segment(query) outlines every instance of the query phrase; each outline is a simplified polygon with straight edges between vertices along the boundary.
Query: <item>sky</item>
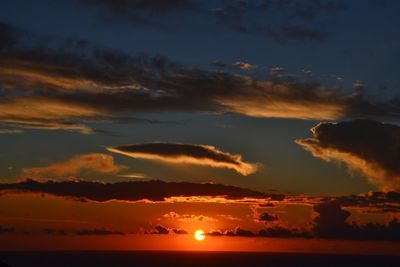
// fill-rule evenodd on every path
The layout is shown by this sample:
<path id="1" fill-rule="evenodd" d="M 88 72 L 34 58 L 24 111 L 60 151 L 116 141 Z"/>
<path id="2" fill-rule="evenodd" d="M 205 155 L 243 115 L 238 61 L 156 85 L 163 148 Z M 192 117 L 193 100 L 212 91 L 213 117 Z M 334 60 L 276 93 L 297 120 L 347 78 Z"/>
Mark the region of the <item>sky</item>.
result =
<path id="1" fill-rule="evenodd" d="M 300 242 L 309 242 L 309 247 L 341 252 L 351 247 L 366 253 L 396 251 L 400 237 L 400 86 L 398 62 L 400 58 L 399 12 L 400 2 L 392 0 L 345 1 L 335 0 L 146 0 L 100 0 L 40 1 L 0 0 L 0 210 L 0 241 L 2 250 L 67 248 L 84 249 L 80 244 L 86 244 L 89 249 L 183 249 L 182 243 L 194 250 L 302 250 Z M 196 241 L 192 235 L 199 229 L 204 231 L 205 241 Z M 55 238 L 57 245 L 37 246 Z M 270 241 L 275 238 L 279 240 L 275 248 Z"/>

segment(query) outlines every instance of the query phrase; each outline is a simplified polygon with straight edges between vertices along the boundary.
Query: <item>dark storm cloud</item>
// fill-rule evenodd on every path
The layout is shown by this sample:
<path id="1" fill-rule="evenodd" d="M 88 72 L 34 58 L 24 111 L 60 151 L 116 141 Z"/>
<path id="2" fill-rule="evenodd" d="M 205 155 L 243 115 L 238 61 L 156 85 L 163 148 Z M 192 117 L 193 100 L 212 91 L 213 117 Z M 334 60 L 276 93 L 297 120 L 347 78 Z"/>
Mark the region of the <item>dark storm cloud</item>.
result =
<path id="1" fill-rule="evenodd" d="M 135 158 L 141 158 L 181 164 L 187 163 L 234 169 L 242 175 L 248 175 L 257 171 L 258 165 L 242 161 L 241 155 L 237 155 L 224 152 L 212 146 L 206 145 L 196 145 L 176 143 L 150 143 L 148 144 L 144 144 L 128 145 L 116 147 L 112 147 L 106 148 L 112 152 L 121 154 Z"/>
<path id="2" fill-rule="evenodd" d="M 70 181 L 56 182 L 52 181 L 44 182 L 39 182 L 32 180 L 27 180 L 19 183 L 0 184 L 0 192 L 3 194 L 15 192 L 28 193 L 48 193 L 56 196 L 69 197 L 79 200 L 83 200 L 103 202 L 112 200 L 127 201 L 137 201 L 147 199 L 153 201 L 163 201 L 169 197 L 180 196 L 184 197 L 191 196 L 209 196 L 213 197 L 220 196 L 224 196 L 228 199 L 241 199 L 247 197 L 251 198 L 266 199 L 270 196 L 260 192 L 228 185 L 204 183 L 174 182 L 165 182 L 157 180 L 153 181 L 134 181 L 111 183 L 106 183 L 83 181 Z"/>
<path id="3" fill-rule="evenodd" d="M 77 155 L 67 160 L 40 167 L 22 168 L 20 176 L 24 178 L 32 178 L 39 179 L 48 177 L 59 178 L 71 177 L 76 176 L 84 172 L 90 172 L 106 174 L 116 174 L 122 170 L 128 168 L 126 166 L 116 165 L 112 156 L 100 153 L 89 153 L 91 154 Z"/>
<path id="4" fill-rule="evenodd" d="M 315 82 L 298 80 L 291 78 L 275 76 L 264 79 L 258 79 L 248 76 L 242 76 L 220 71 L 216 72 L 180 66 L 162 57 L 151 57 L 147 55 L 130 56 L 116 51 L 98 48 L 83 40 L 69 40 L 56 49 L 54 45 L 25 43 L 22 38 L 17 38 L 17 43 L 0 52 L 0 123 L 19 127 L 39 129 L 76 131 L 87 134 L 98 132 L 86 124 L 93 122 L 111 123 L 116 122 L 154 122 L 143 119 L 135 119 L 134 115 L 138 113 L 176 111 L 188 112 L 231 113 L 254 117 L 303 119 L 310 120 L 333 120 L 350 117 L 395 117 L 399 115 L 399 105 L 396 101 L 382 102 L 370 99 L 361 92 L 347 93 L 339 89 L 325 87 Z M 18 36 L 22 32 L 8 25 L 0 39 L 8 40 L 13 31 Z"/>
<path id="5" fill-rule="evenodd" d="M 256 235 L 251 231 L 237 227 L 233 233 L 236 236 L 247 237 L 251 237 Z M 229 234 L 228 234 L 226 235 L 231 235 Z"/>
<path id="6" fill-rule="evenodd" d="M 367 176 L 370 182 L 376 184 L 386 190 L 400 190 L 400 166 L 399 162 L 400 154 L 400 127 L 396 125 L 370 120 L 355 120 L 336 123 L 321 123 L 312 129 L 313 138 L 299 140 L 295 141 L 316 156 L 326 161 L 337 161 L 346 163 L 352 169 L 359 170 Z"/>
<path id="7" fill-rule="evenodd" d="M 242 237 L 267 237 L 290 238 L 309 238 L 314 237 L 312 233 L 308 231 L 295 228 L 289 228 L 282 226 L 275 226 L 262 229 L 256 233 L 255 232 L 238 227 L 232 230 L 227 230 L 223 231 L 221 230 L 213 231 L 206 233 L 206 235 L 213 236 L 219 236 Z"/>

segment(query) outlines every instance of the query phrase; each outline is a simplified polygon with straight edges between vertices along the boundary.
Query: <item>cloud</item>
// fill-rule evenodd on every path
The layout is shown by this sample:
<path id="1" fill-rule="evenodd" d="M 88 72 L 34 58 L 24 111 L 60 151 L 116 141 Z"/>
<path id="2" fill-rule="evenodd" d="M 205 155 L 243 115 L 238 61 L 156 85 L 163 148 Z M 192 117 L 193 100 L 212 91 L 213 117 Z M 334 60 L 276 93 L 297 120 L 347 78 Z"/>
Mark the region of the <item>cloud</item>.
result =
<path id="1" fill-rule="evenodd" d="M 84 229 L 76 231 L 76 235 L 83 236 L 91 236 L 108 235 L 124 235 L 125 233 L 119 231 L 115 231 L 104 229 Z"/>
<path id="2" fill-rule="evenodd" d="M 218 221 L 218 220 L 209 216 L 204 215 L 186 214 L 179 214 L 175 212 L 170 212 L 163 215 L 163 218 L 172 219 L 182 222 L 188 223 L 193 222 L 199 221 L 202 222 L 213 222 Z"/>
<path id="3" fill-rule="evenodd" d="M 355 195 L 350 195 L 331 197 L 325 197 L 320 200 L 326 202 L 331 201 L 335 201 L 344 207 L 348 207 L 353 209 L 357 209 L 363 212 L 370 213 L 379 213 L 396 212 L 400 212 L 400 192 L 389 191 L 387 192 L 372 192 Z"/>
<path id="4" fill-rule="evenodd" d="M 304 41 L 319 42 L 325 39 L 328 33 L 329 26 L 329 17 L 346 9 L 344 2 L 339 0 L 325 1 L 307 1 L 296 0 L 292 1 L 230 1 L 222 4 L 218 7 L 210 10 L 218 22 L 238 32 L 266 37 L 274 40 L 280 43 L 287 43 L 299 41 Z M 325 27 L 320 26 L 325 24 Z"/>
<path id="5" fill-rule="evenodd" d="M 286 25 L 288 26 L 283 26 L 281 30 L 284 36 L 285 36 L 291 39 L 306 40 L 322 41 L 324 38 L 324 33 L 320 30 L 301 27 L 297 25 Z"/>
<path id="6" fill-rule="evenodd" d="M 154 229 L 147 231 L 145 231 L 145 234 L 151 234 L 166 235 L 170 233 L 178 234 L 179 235 L 184 235 L 189 233 L 185 230 L 177 228 L 170 228 L 159 224 L 155 226 Z"/>
<path id="7" fill-rule="evenodd" d="M 223 231 L 219 230 L 206 233 L 206 235 L 215 236 L 219 236 L 242 237 L 267 237 L 290 238 L 309 238 L 313 237 L 312 233 L 307 231 L 302 230 L 295 228 L 289 228 L 282 226 L 276 226 L 272 227 L 269 227 L 261 230 L 256 233 L 252 231 L 243 229 L 237 226 L 234 230 L 227 230 Z"/>
<path id="8" fill-rule="evenodd" d="M 176 234 L 188 234 L 188 232 L 186 230 L 174 228 L 171 230 Z"/>
<path id="9" fill-rule="evenodd" d="M 247 237 L 266 237 L 289 238 L 319 238 L 335 240 L 375 240 L 400 241 L 400 223 L 397 219 L 393 219 L 386 224 L 374 223 L 358 224 L 355 222 L 349 222 L 350 212 L 343 209 L 337 200 L 322 202 L 314 205 L 314 210 L 317 214 L 313 220 L 310 228 L 304 229 L 293 227 L 288 227 L 284 225 L 276 225 L 262 229 L 257 233 L 237 227 L 233 230 L 214 230 L 207 233 L 207 235 L 214 236 Z"/>
<path id="10" fill-rule="evenodd" d="M 46 228 L 42 230 L 42 233 L 48 235 L 65 235 L 67 234 L 65 230 L 60 229 L 56 229 Z"/>
<path id="11" fill-rule="evenodd" d="M 270 67 L 269 74 L 271 76 L 276 76 L 285 72 L 286 70 L 285 68 L 281 67 L 272 67 L 271 69 Z"/>
<path id="12" fill-rule="evenodd" d="M 131 181 L 111 183 L 107 183 L 84 181 L 62 181 L 58 182 L 52 181 L 44 182 L 40 182 L 32 180 L 15 183 L 0 183 L 0 194 L 4 194 L 16 192 L 25 193 L 46 193 L 58 196 L 73 198 L 78 200 L 82 200 L 102 202 L 114 200 L 125 201 L 138 201 L 147 199 L 153 201 L 163 201 L 167 198 L 176 196 L 183 197 L 198 196 L 219 197 L 223 197 L 227 199 L 235 199 L 254 198 L 262 200 L 269 198 L 269 194 L 227 185 L 206 183 L 170 182 L 165 182 L 157 180 L 149 181 Z"/>
<path id="13" fill-rule="evenodd" d="M 88 172 L 104 174 L 112 174 L 120 172 L 122 170 L 127 168 L 126 166 L 118 165 L 114 165 L 114 160 L 112 156 L 106 154 L 96 153 L 90 153 L 92 154 L 77 155 L 68 160 L 52 164 L 48 166 L 43 167 L 23 168 L 21 173 L 21 177 L 26 178 L 37 178 L 41 179 L 50 177 L 59 178 L 71 176 L 75 176 L 84 172 Z"/>
<path id="14" fill-rule="evenodd" d="M 313 234 L 307 231 L 296 228 L 290 228 L 278 225 L 278 226 L 269 227 L 265 229 L 261 229 L 258 233 L 258 236 L 263 237 L 269 237 L 288 238 L 311 238 Z"/>
<path id="15" fill-rule="evenodd" d="M 267 222 L 276 221 L 278 220 L 278 216 L 273 214 L 271 214 L 267 212 L 263 212 L 258 218 L 258 220 Z"/>
<path id="16" fill-rule="evenodd" d="M 23 130 L 17 129 L 0 129 L 0 134 L 19 134 L 24 132 Z"/>
<path id="17" fill-rule="evenodd" d="M 13 233 L 15 232 L 15 229 L 10 227 L 6 227 L 0 226 L 0 234 Z"/>
<path id="18" fill-rule="evenodd" d="M 79 1 L 87 6 L 97 8 L 98 11 L 102 11 L 100 19 L 104 22 L 108 24 L 112 21 L 119 21 L 124 23 L 128 22 L 133 25 L 137 26 L 154 28 L 164 30 L 171 29 L 169 18 L 167 15 L 171 15 L 178 16 L 183 14 L 173 11 L 177 11 L 192 9 L 196 6 L 193 0 L 167 0 L 169 1 L 161 0 L 81 0 Z M 98 10 L 97 6 L 103 9 Z"/>
<path id="19" fill-rule="evenodd" d="M 180 235 L 188 234 L 188 232 L 186 230 L 177 228 L 170 228 L 159 224 L 155 226 L 153 230 L 147 231 L 145 231 L 145 234 L 155 234 L 166 235 L 172 232 L 172 233 Z"/>
<path id="20" fill-rule="evenodd" d="M 387 225 L 376 223 L 368 223 L 363 225 L 359 225 L 354 222 L 351 223 L 346 221 L 350 215 L 350 212 L 343 210 L 339 202 L 335 201 L 327 201 L 329 202 L 322 203 L 315 206 L 314 209 L 319 215 L 314 220 L 314 226 L 313 230 L 316 237 L 334 239 L 366 240 L 385 240 L 400 241 L 400 223 L 395 219 L 391 220 Z"/>
<path id="21" fill-rule="evenodd" d="M 336 123 L 321 123 L 312 129 L 313 138 L 297 140 L 296 142 L 316 157 L 320 158 L 328 162 L 334 161 L 343 162 L 352 170 L 357 170 L 366 175 L 371 183 L 378 185 L 381 189 L 391 191 L 400 189 L 400 165 L 397 160 L 400 158 L 400 127 L 396 125 L 378 122 L 373 120 L 355 120 Z"/>
<path id="22" fill-rule="evenodd" d="M 161 225 L 157 225 L 155 228 L 156 232 L 152 232 L 155 234 L 168 234 L 169 232 L 168 228 Z"/>
<path id="23" fill-rule="evenodd" d="M 143 54 L 134 56 L 116 51 L 99 48 L 84 40 L 68 40 L 52 46 L 36 41 L 34 33 L 30 44 L 23 38 L 24 32 L 9 25 L 4 26 L 0 33 L 0 40 L 4 40 L 3 48 L 0 52 L 0 64 L 5 67 L 0 69 L 0 124 L 17 127 L 47 130 L 66 130 L 89 134 L 102 132 L 87 125 L 91 123 L 109 123 L 128 122 L 157 123 L 154 121 L 138 118 L 134 115 L 152 112 L 204 112 L 214 114 L 233 113 L 250 117 L 316 120 L 335 120 L 345 118 L 371 117 L 380 118 L 395 117 L 399 115 L 399 101 L 395 100 L 380 102 L 367 96 L 364 91 L 351 92 L 347 93 L 341 89 L 325 87 L 319 83 L 274 75 L 264 79 L 237 75 L 228 72 L 214 71 L 181 66 L 162 57 L 152 57 Z"/>
<path id="24" fill-rule="evenodd" d="M 248 63 L 240 61 L 238 61 L 234 63 L 234 66 L 239 69 L 245 71 L 249 71 L 253 69 L 254 67 L 254 66 Z"/>
<path id="25" fill-rule="evenodd" d="M 351 213 L 342 209 L 339 203 L 334 201 L 322 203 L 314 206 L 314 210 L 319 214 L 314 220 L 315 225 L 313 229 L 317 236 L 327 238 L 343 238 L 347 236 L 352 230 L 350 226 L 346 221 L 351 214 Z"/>
<path id="26" fill-rule="evenodd" d="M 151 143 L 147 144 L 128 145 L 116 147 L 108 147 L 107 149 L 112 152 L 122 154 L 130 157 L 161 161 L 173 163 L 186 163 L 210 166 L 214 167 L 235 169 L 239 173 L 243 175 L 249 175 L 257 171 L 257 164 L 248 163 L 243 161 L 240 155 L 231 154 L 220 150 L 212 146 L 206 145 L 195 145 L 176 143 Z"/>

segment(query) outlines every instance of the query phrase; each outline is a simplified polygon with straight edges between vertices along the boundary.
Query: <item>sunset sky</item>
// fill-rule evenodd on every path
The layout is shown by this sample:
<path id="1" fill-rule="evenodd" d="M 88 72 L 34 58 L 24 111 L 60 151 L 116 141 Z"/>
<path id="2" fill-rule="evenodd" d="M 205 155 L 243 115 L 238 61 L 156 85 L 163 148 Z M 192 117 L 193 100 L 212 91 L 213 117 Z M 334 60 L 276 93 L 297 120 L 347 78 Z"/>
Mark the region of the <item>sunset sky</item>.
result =
<path id="1" fill-rule="evenodd" d="M 195 250 L 363 252 L 367 253 L 398 254 L 400 250 L 400 104 L 400 80 L 398 63 L 400 59 L 400 2 L 393 0 L 210 0 L 70 0 L 50 1 L 0 0 L 0 213 L 0 250 L 103 249 L 120 250 Z M 202 241 L 195 240 L 192 235 L 201 228 L 207 237 Z"/>

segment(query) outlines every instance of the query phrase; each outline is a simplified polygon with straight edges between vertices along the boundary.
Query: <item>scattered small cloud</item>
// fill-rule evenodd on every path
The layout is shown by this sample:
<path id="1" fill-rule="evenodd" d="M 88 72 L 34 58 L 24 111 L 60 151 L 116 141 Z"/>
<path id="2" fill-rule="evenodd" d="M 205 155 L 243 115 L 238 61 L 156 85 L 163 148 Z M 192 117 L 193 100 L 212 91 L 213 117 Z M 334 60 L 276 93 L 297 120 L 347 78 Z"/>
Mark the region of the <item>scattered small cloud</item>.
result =
<path id="1" fill-rule="evenodd" d="M 279 75 L 285 72 L 286 70 L 285 68 L 281 67 L 272 67 L 274 68 L 270 68 L 269 73 L 270 76 L 274 76 Z"/>
<path id="2" fill-rule="evenodd" d="M 244 71 L 249 71 L 253 69 L 254 67 L 254 66 L 248 63 L 242 61 L 238 61 L 233 64 L 236 68 L 241 70 Z"/>
<path id="3" fill-rule="evenodd" d="M 355 90 L 362 90 L 366 88 L 367 86 L 364 82 L 357 80 L 359 81 L 355 81 L 352 85 L 352 88 Z"/>

